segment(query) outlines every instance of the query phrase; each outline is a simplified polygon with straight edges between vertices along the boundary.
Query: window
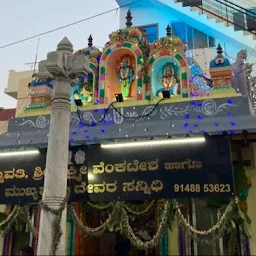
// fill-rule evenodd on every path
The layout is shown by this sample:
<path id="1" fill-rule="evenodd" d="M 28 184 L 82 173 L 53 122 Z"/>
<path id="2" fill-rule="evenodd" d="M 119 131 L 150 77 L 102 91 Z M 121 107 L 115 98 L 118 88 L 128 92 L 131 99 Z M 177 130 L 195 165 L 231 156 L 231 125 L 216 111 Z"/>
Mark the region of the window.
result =
<path id="1" fill-rule="evenodd" d="M 188 49 L 205 48 L 211 47 L 215 47 L 215 39 L 188 25 L 182 22 L 172 23 L 172 31 L 174 35 L 180 38 L 183 42 L 187 44 Z"/>
<path id="2" fill-rule="evenodd" d="M 150 24 L 152 25 L 139 26 L 138 28 L 144 31 L 145 31 L 146 35 L 146 37 L 149 43 L 151 43 L 159 38 L 158 31 L 158 24 Z"/>

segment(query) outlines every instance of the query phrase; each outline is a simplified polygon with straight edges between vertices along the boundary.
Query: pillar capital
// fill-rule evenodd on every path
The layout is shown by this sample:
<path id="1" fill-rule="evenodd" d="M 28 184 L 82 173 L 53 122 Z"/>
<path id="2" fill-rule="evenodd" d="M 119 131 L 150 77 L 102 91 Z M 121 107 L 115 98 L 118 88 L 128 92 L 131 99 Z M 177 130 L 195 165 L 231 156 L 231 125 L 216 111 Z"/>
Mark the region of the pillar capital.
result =
<path id="1" fill-rule="evenodd" d="M 50 52 L 47 55 L 47 59 L 40 62 L 39 65 L 39 72 L 36 76 L 47 76 L 56 79 L 60 78 L 65 79 L 72 79 L 77 76 L 87 75 L 89 70 L 89 60 L 87 56 L 81 55 L 76 56 L 72 54 L 73 50 L 73 46 L 65 36 L 62 41 L 58 45 L 56 51 Z"/>
<path id="2" fill-rule="evenodd" d="M 49 73 L 46 67 L 46 60 L 42 60 L 44 61 L 40 61 L 38 67 L 38 73 L 36 73 L 32 76 L 35 77 L 39 80 L 43 82 L 48 82 L 52 80 L 53 80 L 53 76 Z"/>

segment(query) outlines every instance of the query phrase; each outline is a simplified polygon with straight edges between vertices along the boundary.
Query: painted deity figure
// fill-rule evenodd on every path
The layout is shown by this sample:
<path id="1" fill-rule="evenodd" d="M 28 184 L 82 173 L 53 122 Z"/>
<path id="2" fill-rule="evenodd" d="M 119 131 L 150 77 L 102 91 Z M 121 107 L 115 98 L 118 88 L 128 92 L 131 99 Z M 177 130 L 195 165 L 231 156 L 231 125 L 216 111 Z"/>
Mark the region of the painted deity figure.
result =
<path id="1" fill-rule="evenodd" d="M 82 101 L 83 105 L 94 102 L 93 101 L 93 97 L 92 86 L 90 83 L 90 79 L 87 77 L 77 77 L 74 83 L 75 84 L 77 85 L 77 89 L 74 92 L 74 99 L 79 99 Z"/>
<path id="2" fill-rule="evenodd" d="M 163 76 L 158 78 L 159 83 L 164 87 L 164 91 L 165 90 L 169 91 L 171 95 L 177 95 L 178 93 L 178 83 L 174 75 L 173 67 L 170 65 L 166 65 L 164 68 L 163 72 Z M 157 94 L 159 95 L 162 94 L 163 89 L 162 91 L 161 89 L 161 92 Z"/>
<path id="3" fill-rule="evenodd" d="M 123 57 L 121 61 L 120 66 L 117 70 L 117 75 L 119 82 L 120 80 L 121 92 L 124 98 L 130 97 L 130 94 L 131 86 L 134 80 L 135 76 L 134 68 L 131 65 L 131 60 L 129 56 L 123 56 Z"/>

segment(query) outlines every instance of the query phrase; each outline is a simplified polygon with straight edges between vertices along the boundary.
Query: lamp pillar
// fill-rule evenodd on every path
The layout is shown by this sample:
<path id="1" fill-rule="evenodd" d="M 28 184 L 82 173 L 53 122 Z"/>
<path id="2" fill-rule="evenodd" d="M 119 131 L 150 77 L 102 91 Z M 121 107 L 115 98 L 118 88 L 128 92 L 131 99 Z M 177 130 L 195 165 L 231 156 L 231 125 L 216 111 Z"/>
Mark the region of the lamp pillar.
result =
<path id="1" fill-rule="evenodd" d="M 68 153 L 69 149 L 69 135 L 70 113 L 71 80 L 75 77 L 81 75 L 86 75 L 88 70 L 88 58 L 84 56 L 76 56 L 72 55 L 73 47 L 69 40 L 66 37 L 59 43 L 56 51 L 48 53 L 47 60 L 40 62 L 38 77 L 48 77 L 55 80 L 52 104 L 47 154 L 46 163 L 46 170 L 44 182 L 44 188 L 42 202 L 49 207 L 53 209 L 59 209 L 65 199 L 67 190 Z M 37 255 L 54 255 L 53 245 L 55 224 L 56 216 L 42 207 L 40 221 L 38 246 L 37 251 Z M 62 235 L 60 239 L 60 242 L 55 253 L 57 255 L 65 255 L 66 221 L 66 206 L 62 213 L 61 226 Z"/>

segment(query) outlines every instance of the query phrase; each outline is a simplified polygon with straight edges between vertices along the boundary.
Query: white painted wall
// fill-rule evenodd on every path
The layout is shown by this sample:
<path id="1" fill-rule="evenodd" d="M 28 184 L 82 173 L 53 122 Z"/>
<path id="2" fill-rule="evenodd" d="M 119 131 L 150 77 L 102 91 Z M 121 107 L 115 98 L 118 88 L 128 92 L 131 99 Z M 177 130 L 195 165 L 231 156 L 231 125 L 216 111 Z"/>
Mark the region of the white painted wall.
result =
<path id="1" fill-rule="evenodd" d="M 238 5 L 239 6 L 240 6 L 247 9 L 247 8 L 251 8 L 256 7 L 256 0 L 241 0 L 243 1 L 239 0 L 228 0 L 231 2 Z"/>
<path id="2" fill-rule="evenodd" d="M 175 4 L 170 8 L 156 0 L 147 0 L 146 2 L 142 1 L 136 4 L 130 6 L 133 18 L 133 26 L 138 26 L 150 24 L 155 23 L 159 23 L 159 36 L 162 37 L 166 35 L 166 31 L 165 31 L 167 24 L 177 21 L 185 22 L 194 28 L 195 23 L 191 23 L 190 19 L 186 19 L 186 14 L 179 15 L 177 10 L 174 10 Z M 243 49 L 248 49 L 248 57 L 250 56 L 248 63 L 256 63 L 256 40 L 251 44 L 251 48 L 244 46 L 233 38 L 239 37 L 239 41 L 243 42 L 252 41 L 247 36 L 243 36 L 243 33 L 235 34 L 232 28 L 227 28 L 223 25 L 223 33 L 214 32 L 219 24 L 215 22 L 211 22 L 211 27 L 208 27 L 198 21 L 197 22 L 197 27 L 195 27 L 197 29 L 204 33 L 209 32 L 208 36 L 213 36 L 216 40 L 216 46 L 219 42 L 224 49 L 226 53 L 231 57 L 230 61 L 236 58 L 238 52 Z M 125 26 L 126 19 L 125 19 L 128 8 L 120 8 L 120 28 L 124 28 Z M 207 62 L 209 63 L 210 60 L 216 56 L 216 51 L 212 49 L 207 50 Z M 200 56 L 195 56 L 196 60 L 200 65 L 204 70 L 205 64 L 205 60 L 204 62 L 205 55 Z M 246 0 L 242 1 L 238 0 L 232 0 L 248 5 L 251 7 L 255 5 L 256 7 L 256 0 Z M 118 4 L 121 5 L 129 3 L 130 0 L 117 0 Z M 256 76 L 256 64 L 254 67 L 253 75 Z M 192 15 L 196 15 L 196 13 L 191 11 Z M 255 44 L 255 49 L 253 52 L 252 50 Z M 198 18 L 202 18 L 199 15 Z M 207 17 L 205 17 L 207 21 Z M 216 28 L 214 27 L 216 24 Z"/>
<path id="3" fill-rule="evenodd" d="M 133 19 L 132 18 L 133 26 L 137 26 L 153 24 L 158 23 L 159 34 L 160 38 L 166 36 L 166 29 L 167 25 L 171 23 L 169 22 L 174 22 L 179 20 L 173 16 L 169 13 L 165 13 L 164 9 L 159 8 L 159 4 L 155 1 L 148 0 L 148 4 L 145 4 L 145 1 L 140 2 L 136 4 L 130 6 L 129 9 L 131 10 Z M 126 24 L 126 14 L 128 10 L 128 6 L 127 8 L 121 8 L 120 11 L 120 28 L 124 28 L 126 27 L 125 22 Z M 124 1 L 119 1 L 122 2 Z"/>

